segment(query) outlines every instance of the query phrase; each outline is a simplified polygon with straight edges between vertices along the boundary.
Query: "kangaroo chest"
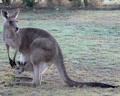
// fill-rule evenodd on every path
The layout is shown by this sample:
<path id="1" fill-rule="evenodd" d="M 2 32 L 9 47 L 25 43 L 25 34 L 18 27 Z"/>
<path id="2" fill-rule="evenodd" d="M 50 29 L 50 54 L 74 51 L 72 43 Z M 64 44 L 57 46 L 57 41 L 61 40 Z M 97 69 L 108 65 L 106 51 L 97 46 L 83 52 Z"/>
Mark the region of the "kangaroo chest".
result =
<path id="1" fill-rule="evenodd" d="M 14 36 L 11 36 L 14 34 L 4 33 L 3 35 L 3 39 L 6 44 L 13 48 L 16 48 L 17 46 L 16 40 L 15 40 Z"/>
<path id="2" fill-rule="evenodd" d="M 3 39 L 5 43 L 14 49 L 19 47 L 21 40 L 20 42 L 20 37 L 18 33 L 10 32 L 5 31 L 3 34 Z"/>

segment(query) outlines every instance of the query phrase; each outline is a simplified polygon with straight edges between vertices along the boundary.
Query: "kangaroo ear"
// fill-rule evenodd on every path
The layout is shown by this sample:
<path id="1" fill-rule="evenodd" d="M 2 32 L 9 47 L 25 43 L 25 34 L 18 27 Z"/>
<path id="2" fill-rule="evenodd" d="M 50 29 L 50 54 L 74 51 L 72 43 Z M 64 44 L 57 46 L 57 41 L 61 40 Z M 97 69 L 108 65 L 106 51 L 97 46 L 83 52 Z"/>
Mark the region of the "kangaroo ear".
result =
<path id="1" fill-rule="evenodd" d="M 1 13 L 4 18 L 7 19 L 9 14 L 8 13 L 7 11 L 3 10 L 2 9 Z"/>
<path id="2" fill-rule="evenodd" d="M 17 11 L 13 13 L 10 17 L 13 18 L 17 19 L 15 18 L 17 18 L 20 11 L 18 8 Z"/>

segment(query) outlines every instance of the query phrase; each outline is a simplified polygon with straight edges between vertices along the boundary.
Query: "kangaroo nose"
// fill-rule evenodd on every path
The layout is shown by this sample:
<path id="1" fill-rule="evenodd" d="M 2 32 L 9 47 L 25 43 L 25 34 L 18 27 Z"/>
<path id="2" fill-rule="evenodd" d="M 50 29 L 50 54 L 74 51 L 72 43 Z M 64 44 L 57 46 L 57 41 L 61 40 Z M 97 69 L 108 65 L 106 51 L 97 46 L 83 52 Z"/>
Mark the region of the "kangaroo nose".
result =
<path id="1" fill-rule="evenodd" d="M 16 31 L 18 31 L 18 29 L 20 28 L 16 27 Z"/>

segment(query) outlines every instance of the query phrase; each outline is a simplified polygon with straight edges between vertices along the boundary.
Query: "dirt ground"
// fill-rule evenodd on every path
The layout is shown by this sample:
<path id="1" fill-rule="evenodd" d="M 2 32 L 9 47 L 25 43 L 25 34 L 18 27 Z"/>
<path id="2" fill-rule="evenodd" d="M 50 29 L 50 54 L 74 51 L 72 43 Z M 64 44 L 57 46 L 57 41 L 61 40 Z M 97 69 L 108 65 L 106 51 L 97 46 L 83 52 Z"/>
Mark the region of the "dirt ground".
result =
<path id="1" fill-rule="evenodd" d="M 114 85 L 120 85 L 120 29 L 120 12 L 119 10 L 113 11 L 91 11 L 75 10 L 71 10 L 49 11 L 42 10 L 40 11 L 21 12 L 18 18 L 19 22 L 18 21 L 20 27 L 32 27 L 44 29 L 50 32 L 56 39 L 60 45 L 63 51 L 66 68 L 69 75 L 72 79 L 83 82 L 90 82 L 88 81 L 94 82 L 94 81 L 106 83 Z M 10 84 L 14 78 L 13 70 L 11 69 L 9 63 L 8 65 L 8 61 L 5 47 L 2 38 L 2 24 L 3 20 L 1 16 L 0 19 L 0 32 L 1 30 L 0 37 L 0 96 L 120 96 L 120 88 L 113 89 L 111 88 L 106 89 L 98 88 L 92 88 L 88 87 L 82 88 L 70 88 L 67 86 L 61 81 L 58 73 L 55 66 L 54 66 L 48 70 L 46 74 L 44 76 L 44 83 L 40 86 L 36 88 L 34 88 L 26 86 L 15 86 L 17 85 L 11 86 Z M 25 75 L 31 76 L 31 73 L 25 73 Z M 13 49 L 10 54 L 13 55 Z"/>

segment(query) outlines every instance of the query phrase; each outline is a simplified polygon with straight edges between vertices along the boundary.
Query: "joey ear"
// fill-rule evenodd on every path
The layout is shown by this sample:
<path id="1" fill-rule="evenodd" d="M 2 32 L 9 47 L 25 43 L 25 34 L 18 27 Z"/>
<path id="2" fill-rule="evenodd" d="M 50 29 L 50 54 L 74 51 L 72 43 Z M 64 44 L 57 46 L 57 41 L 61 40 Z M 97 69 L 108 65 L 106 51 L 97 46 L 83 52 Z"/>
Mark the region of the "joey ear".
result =
<path id="1" fill-rule="evenodd" d="M 7 11 L 3 10 L 2 9 L 1 13 L 4 18 L 7 19 L 9 14 L 8 13 Z"/>
<path id="2" fill-rule="evenodd" d="M 27 63 L 28 62 L 24 62 L 24 67 Z"/>
<path id="3" fill-rule="evenodd" d="M 17 19 L 15 18 L 17 18 L 20 11 L 18 8 L 17 11 L 13 13 L 10 17 L 13 18 Z"/>
<path id="4" fill-rule="evenodd" d="M 18 65 L 20 65 L 22 63 L 19 61 L 17 61 Z"/>
<path id="5" fill-rule="evenodd" d="M 17 64 L 20 66 L 25 66 L 27 62 L 23 62 L 17 61 Z"/>

